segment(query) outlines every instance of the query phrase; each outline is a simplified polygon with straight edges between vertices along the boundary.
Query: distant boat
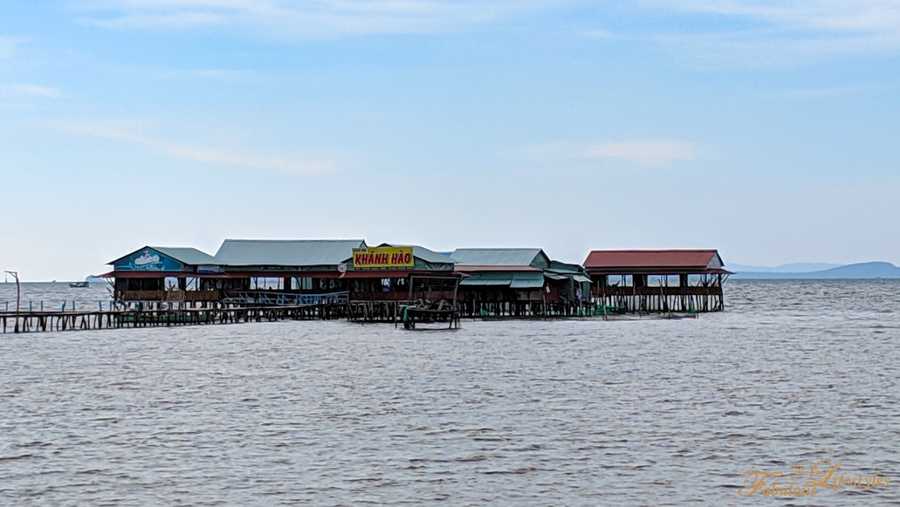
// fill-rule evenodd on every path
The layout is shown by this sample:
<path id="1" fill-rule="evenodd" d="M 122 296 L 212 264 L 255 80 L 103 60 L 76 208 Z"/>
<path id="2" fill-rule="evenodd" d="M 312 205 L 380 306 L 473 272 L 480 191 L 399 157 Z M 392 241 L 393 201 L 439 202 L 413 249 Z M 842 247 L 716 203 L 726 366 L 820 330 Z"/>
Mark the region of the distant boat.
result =
<path id="1" fill-rule="evenodd" d="M 86 281 L 81 281 L 83 282 L 73 282 L 69 283 L 69 287 L 74 288 L 89 288 L 90 284 Z"/>

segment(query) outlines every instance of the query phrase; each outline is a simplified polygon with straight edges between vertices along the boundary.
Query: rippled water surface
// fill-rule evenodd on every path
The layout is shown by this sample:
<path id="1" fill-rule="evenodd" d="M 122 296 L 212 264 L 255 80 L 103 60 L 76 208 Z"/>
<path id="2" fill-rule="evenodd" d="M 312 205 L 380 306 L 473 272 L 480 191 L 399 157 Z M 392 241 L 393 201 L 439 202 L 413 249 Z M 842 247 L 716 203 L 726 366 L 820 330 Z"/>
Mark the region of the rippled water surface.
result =
<path id="1" fill-rule="evenodd" d="M 465 322 L 458 332 L 408 332 L 388 326 L 362 326 L 339 322 L 294 322 L 189 328 L 0 336 L 0 504 L 285 504 L 444 503 L 450 505 L 758 505 L 873 505 L 900 504 L 900 282 L 732 282 L 727 289 L 729 311 L 692 320 L 505 322 Z M 883 475 L 892 484 L 869 492 L 821 490 L 815 498 L 780 500 L 738 497 L 748 469 L 786 470 L 821 458 L 834 459 L 847 473 Z"/>

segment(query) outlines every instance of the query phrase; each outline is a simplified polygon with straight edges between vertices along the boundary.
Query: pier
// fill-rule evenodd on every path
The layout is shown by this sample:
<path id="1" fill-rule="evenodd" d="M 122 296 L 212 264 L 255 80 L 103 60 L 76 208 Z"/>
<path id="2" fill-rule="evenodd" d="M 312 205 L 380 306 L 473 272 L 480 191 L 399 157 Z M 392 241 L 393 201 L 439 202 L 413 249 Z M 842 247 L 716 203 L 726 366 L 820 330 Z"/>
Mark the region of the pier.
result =
<path id="1" fill-rule="evenodd" d="M 730 274 L 717 250 L 594 250 L 581 265 L 552 260 L 541 248 L 469 248 L 440 253 L 418 245 L 368 244 L 363 240 L 226 240 L 214 257 L 193 248 L 145 246 L 109 263 L 114 269 L 103 276 L 109 280 L 111 301 L 93 308 L 76 307 L 76 301 L 54 301 L 55 310 L 32 304 L 22 305 L 18 284 L 14 308 L 9 301 L 0 313 L 1 333 L 17 333 L 226 324 L 288 320 L 322 320 L 341 319 L 361 323 L 392 323 L 413 330 L 417 323 L 459 325 L 460 319 L 556 319 L 630 316 L 688 316 L 725 310 L 724 285 Z"/>
<path id="2" fill-rule="evenodd" d="M 0 313 L 0 327 L 4 333 L 60 332 L 64 331 L 212 325 L 283 321 L 284 320 L 318 320 L 340 318 L 344 316 L 345 305 L 298 305 L 294 306 L 237 307 L 221 306 L 202 308 L 168 308 L 160 307 L 144 309 L 111 310 L 39 311 L 5 312 Z"/>

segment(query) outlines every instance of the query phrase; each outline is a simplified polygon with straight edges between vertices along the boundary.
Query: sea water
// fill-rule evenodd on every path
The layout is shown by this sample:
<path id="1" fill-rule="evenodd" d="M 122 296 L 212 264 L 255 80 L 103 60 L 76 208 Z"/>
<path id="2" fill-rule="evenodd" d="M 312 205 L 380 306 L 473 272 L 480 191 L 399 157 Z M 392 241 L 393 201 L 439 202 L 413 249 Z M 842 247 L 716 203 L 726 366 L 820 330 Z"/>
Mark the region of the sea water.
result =
<path id="1" fill-rule="evenodd" d="M 773 502 L 750 492 L 754 471 L 803 473 L 829 460 L 846 474 L 884 477 L 888 486 L 817 488 L 815 497 L 783 499 L 777 504 L 823 505 L 875 505 L 900 503 L 900 282 L 735 281 L 726 286 L 727 311 L 693 320 L 464 322 L 461 331 L 410 332 L 387 325 L 360 325 L 343 322 L 285 322 L 224 326 L 115 330 L 0 336 L 0 504 L 357 505 L 361 504 L 532 505 L 756 505 Z M 73 289 L 58 285 L 25 285 L 27 298 L 34 301 L 109 300 L 103 288 Z M 15 299 L 15 287 L 0 284 L 0 301 Z"/>

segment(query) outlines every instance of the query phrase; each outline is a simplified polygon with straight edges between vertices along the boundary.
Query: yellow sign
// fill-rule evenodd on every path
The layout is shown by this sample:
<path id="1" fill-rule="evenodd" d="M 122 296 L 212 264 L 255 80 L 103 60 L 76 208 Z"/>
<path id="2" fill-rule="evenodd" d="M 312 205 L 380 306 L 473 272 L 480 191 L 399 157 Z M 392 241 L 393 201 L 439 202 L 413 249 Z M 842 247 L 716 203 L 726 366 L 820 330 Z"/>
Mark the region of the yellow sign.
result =
<path id="1" fill-rule="evenodd" d="M 413 268 L 415 264 L 412 247 L 376 247 L 372 248 L 353 249 L 353 265 L 354 269 L 384 269 Z"/>
<path id="2" fill-rule="evenodd" d="M 737 493 L 741 496 L 799 497 L 815 496 L 821 490 L 829 490 L 834 493 L 848 488 L 866 491 L 889 486 L 890 482 L 886 477 L 878 475 L 858 475 L 841 473 L 841 465 L 834 463 L 829 460 L 822 460 L 808 465 L 799 464 L 792 467 L 790 471 L 780 471 L 752 470 L 745 473 L 746 482 L 745 487 Z"/>

